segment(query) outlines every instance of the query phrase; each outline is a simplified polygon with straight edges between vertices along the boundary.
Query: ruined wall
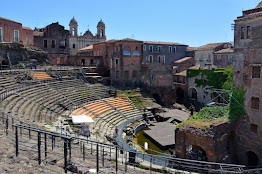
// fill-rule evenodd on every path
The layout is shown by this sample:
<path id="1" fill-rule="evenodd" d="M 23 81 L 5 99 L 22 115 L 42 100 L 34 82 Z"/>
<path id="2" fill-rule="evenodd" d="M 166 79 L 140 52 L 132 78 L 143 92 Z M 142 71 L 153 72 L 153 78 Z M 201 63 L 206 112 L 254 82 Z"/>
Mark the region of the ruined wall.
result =
<path id="1" fill-rule="evenodd" d="M 48 60 L 48 56 L 47 52 L 45 52 L 37 48 L 33 47 L 24 47 L 22 44 L 18 43 L 1 43 L 0 46 L 0 57 L 2 57 L 3 61 L 1 62 L 0 63 L 8 65 L 15 65 L 19 63 L 19 61 L 28 61 L 31 59 L 36 59 L 39 63 L 46 62 L 47 58 Z M 12 62 L 9 62 L 10 61 Z"/>
<path id="2" fill-rule="evenodd" d="M 193 125 L 188 123 L 181 126 L 175 130 L 175 137 L 176 147 L 175 145 L 176 153 L 177 157 L 184 158 L 186 158 L 186 148 L 191 145 L 200 147 L 204 150 L 207 156 L 207 161 L 212 162 L 220 162 L 227 163 L 231 162 L 231 158 L 228 151 L 228 143 L 230 136 L 229 136 L 231 131 L 230 124 L 225 120 L 219 120 L 221 121 L 217 121 L 212 124 L 208 126 L 204 127 L 193 126 Z"/>

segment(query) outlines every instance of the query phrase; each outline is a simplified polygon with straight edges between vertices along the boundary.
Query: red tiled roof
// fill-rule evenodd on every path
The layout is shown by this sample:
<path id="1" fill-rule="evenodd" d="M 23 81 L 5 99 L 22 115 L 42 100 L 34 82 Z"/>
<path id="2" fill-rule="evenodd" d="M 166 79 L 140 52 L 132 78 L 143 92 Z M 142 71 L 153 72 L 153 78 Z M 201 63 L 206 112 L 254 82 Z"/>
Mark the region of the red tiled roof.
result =
<path id="1" fill-rule="evenodd" d="M 33 31 L 30 27 L 26 27 L 22 26 L 22 29 L 28 30 L 32 30 Z"/>
<path id="2" fill-rule="evenodd" d="M 224 42 L 222 43 L 212 43 L 208 44 L 198 47 L 195 48 L 195 50 L 204 50 L 213 49 L 223 44 L 230 43 L 228 42 Z"/>
<path id="3" fill-rule="evenodd" d="M 78 50 L 79 51 L 81 52 L 82 51 L 92 50 L 93 49 L 93 45 L 89 45 L 91 46 L 88 46 Z"/>
<path id="4" fill-rule="evenodd" d="M 170 45 L 186 45 L 184 44 L 177 43 L 169 42 L 163 42 L 149 41 L 143 41 L 143 43 L 153 44 L 157 44 Z"/>
<path id="5" fill-rule="evenodd" d="M 17 23 L 23 25 L 20 23 L 6 18 L 0 17 L 0 19 L 5 20 L 11 22 Z"/>
<path id="6" fill-rule="evenodd" d="M 216 54 L 229 53 L 234 53 L 234 49 L 232 48 L 225 48 L 227 49 L 222 49 L 214 53 Z"/>
<path id="7" fill-rule="evenodd" d="M 126 39 L 117 40 L 113 39 L 102 42 L 96 43 L 93 45 L 97 45 L 105 43 L 109 43 L 124 42 L 143 42 L 141 41 L 129 38 L 124 38 Z"/>
<path id="8" fill-rule="evenodd" d="M 190 59 L 192 59 L 192 57 L 185 57 L 176 61 L 173 62 L 175 63 L 180 63 L 186 61 Z"/>
<path id="9" fill-rule="evenodd" d="M 177 76 L 187 76 L 187 70 L 185 70 L 181 72 L 174 74 Z"/>
<path id="10" fill-rule="evenodd" d="M 187 51 L 192 51 L 197 49 L 199 47 L 187 47 Z"/>
<path id="11" fill-rule="evenodd" d="M 35 36 L 43 36 L 44 34 L 44 32 L 34 31 L 33 34 Z"/>

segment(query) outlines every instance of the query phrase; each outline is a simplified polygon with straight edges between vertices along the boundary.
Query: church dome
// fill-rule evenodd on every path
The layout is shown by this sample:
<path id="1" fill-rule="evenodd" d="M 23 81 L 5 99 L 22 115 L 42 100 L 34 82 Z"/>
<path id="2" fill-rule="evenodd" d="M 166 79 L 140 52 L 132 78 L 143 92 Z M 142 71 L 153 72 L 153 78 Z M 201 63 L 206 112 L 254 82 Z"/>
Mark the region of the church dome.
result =
<path id="1" fill-rule="evenodd" d="M 258 8 L 262 8 L 262 1 L 255 7 Z"/>
<path id="2" fill-rule="evenodd" d="M 101 19 L 98 24 L 97 27 L 105 27 L 105 25 L 103 21 L 101 20 L 103 19 Z"/>
<path id="3" fill-rule="evenodd" d="M 71 19 L 69 26 L 70 25 L 77 25 L 77 22 L 74 17 Z"/>

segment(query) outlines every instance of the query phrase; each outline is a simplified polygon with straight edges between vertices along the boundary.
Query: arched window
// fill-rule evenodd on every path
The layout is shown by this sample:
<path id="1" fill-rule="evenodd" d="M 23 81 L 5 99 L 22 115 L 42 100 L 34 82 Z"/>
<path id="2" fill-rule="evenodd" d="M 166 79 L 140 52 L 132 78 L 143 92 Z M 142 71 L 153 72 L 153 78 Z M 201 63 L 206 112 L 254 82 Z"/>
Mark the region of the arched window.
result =
<path id="1" fill-rule="evenodd" d="M 125 79 L 129 79 L 129 71 L 125 71 L 125 75 L 124 73 L 125 76 Z"/>
<path id="2" fill-rule="evenodd" d="M 103 31 L 104 30 L 100 29 L 100 37 L 103 37 Z"/>
<path id="3" fill-rule="evenodd" d="M 129 46 L 126 46 L 124 49 L 123 55 L 126 56 L 131 56 L 131 50 Z"/>
<path id="4" fill-rule="evenodd" d="M 74 27 L 72 30 L 72 35 L 75 36 L 76 35 L 76 31 Z"/>
<path id="5" fill-rule="evenodd" d="M 190 87 L 189 90 L 189 98 L 196 100 L 197 100 L 197 91 L 194 87 Z"/>
<path id="6" fill-rule="evenodd" d="M 158 59 L 158 63 L 161 63 L 161 56 L 159 54 Z"/>
<path id="7" fill-rule="evenodd" d="M 133 73 L 133 77 L 135 78 L 139 77 L 139 72 L 136 70 L 134 70 Z"/>
<path id="8" fill-rule="evenodd" d="M 75 49 L 75 44 L 73 44 L 73 48 Z"/>
<path id="9" fill-rule="evenodd" d="M 138 45 L 133 51 L 133 56 L 140 56 L 140 53 Z"/>

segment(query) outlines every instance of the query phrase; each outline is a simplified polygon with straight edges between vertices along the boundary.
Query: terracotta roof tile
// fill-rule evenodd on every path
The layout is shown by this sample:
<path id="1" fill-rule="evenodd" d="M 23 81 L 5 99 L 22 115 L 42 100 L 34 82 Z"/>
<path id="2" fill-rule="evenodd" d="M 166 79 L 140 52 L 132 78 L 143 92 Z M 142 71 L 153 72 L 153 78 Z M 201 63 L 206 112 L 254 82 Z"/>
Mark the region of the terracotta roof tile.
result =
<path id="1" fill-rule="evenodd" d="M 153 44 L 157 44 L 168 45 L 186 45 L 184 44 L 177 43 L 169 42 L 163 42 L 149 41 L 143 41 L 143 43 Z"/>
<path id="2" fill-rule="evenodd" d="M 195 48 L 195 50 L 202 50 L 213 49 L 223 44 L 226 44 L 230 42 L 223 42 L 221 43 L 212 43 L 208 44 L 198 47 Z"/>
<path id="3" fill-rule="evenodd" d="M 81 52 L 82 51 L 92 50 L 93 49 L 93 45 L 89 45 L 91 46 L 88 46 L 78 50 L 79 51 Z"/>
<path id="4" fill-rule="evenodd" d="M 18 23 L 16 24 L 20 24 L 23 25 L 20 23 L 6 18 L 0 17 L 0 19 L 5 20 L 11 22 Z"/>
<path id="5" fill-rule="evenodd" d="M 225 48 L 227 49 L 222 49 L 214 53 L 216 54 L 229 53 L 234 53 L 234 49 L 232 48 Z"/>
<path id="6" fill-rule="evenodd" d="M 32 30 L 33 31 L 30 27 L 26 27 L 22 26 L 22 29 L 28 30 Z"/>
<path id="7" fill-rule="evenodd" d="M 43 36 L 44 34 L 44 32 L 34 31 L 33 34 L 35 36 Z"/>
<path id="8" fill-rule="evenodd" d="M 190 59 L 192 59 L 192 57 L 185 57 L 176 61 L 173 62 L 175 63 L 180 63 L 186 61 Z"/>

